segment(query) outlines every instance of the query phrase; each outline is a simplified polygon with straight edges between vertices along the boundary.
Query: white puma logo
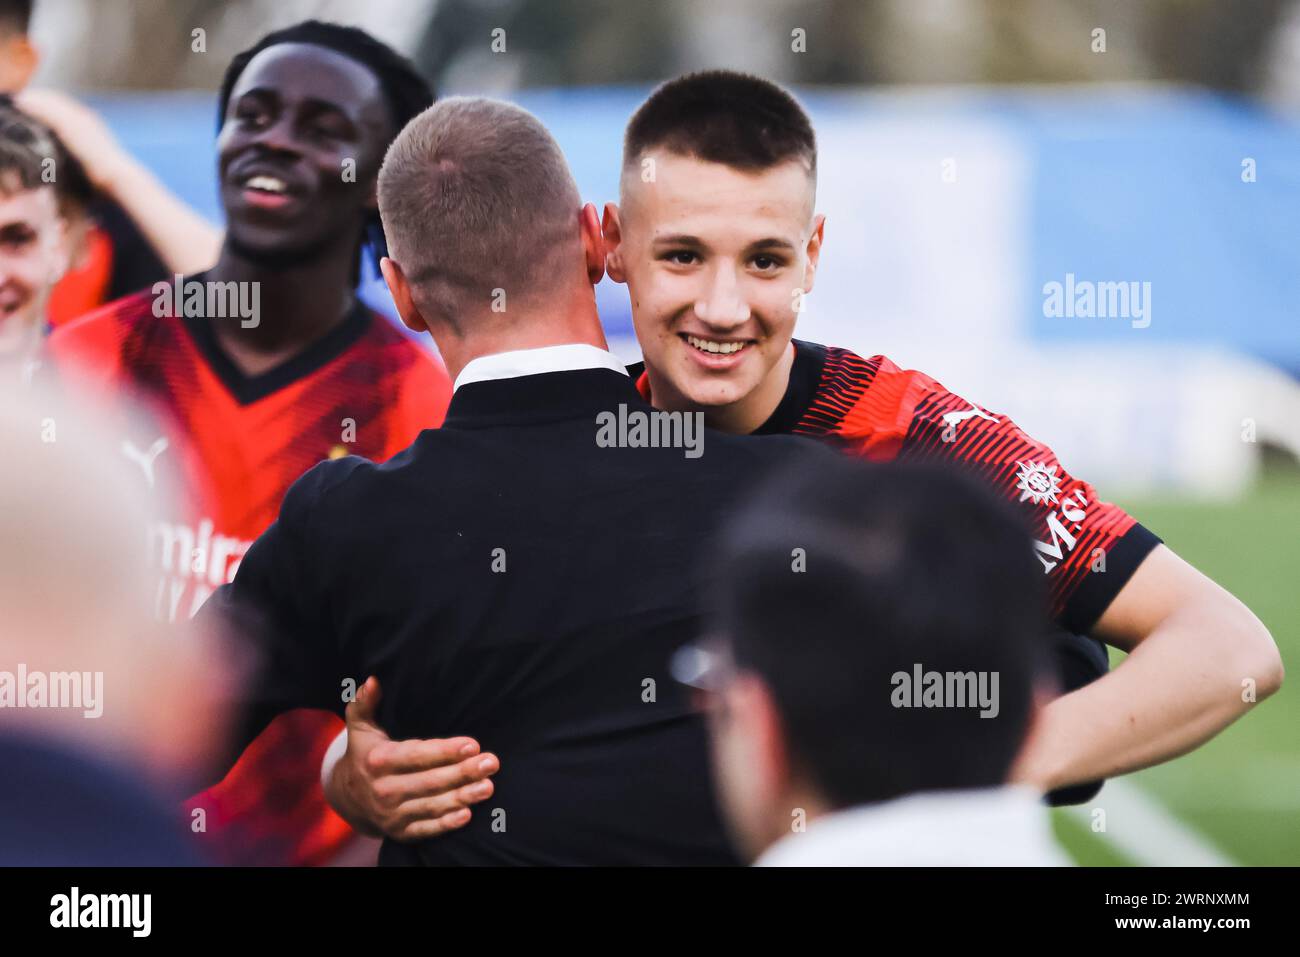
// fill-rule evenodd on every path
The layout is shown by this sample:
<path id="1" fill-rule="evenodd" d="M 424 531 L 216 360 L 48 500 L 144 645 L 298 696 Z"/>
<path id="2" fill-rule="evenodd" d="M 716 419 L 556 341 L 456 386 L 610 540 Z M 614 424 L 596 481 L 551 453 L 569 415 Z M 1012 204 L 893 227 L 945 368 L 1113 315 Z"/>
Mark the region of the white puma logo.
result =
<path id="1" fill-rule="evenodd" d="M 155 486 L 154 463 L 157 457 L 168 448 L 168 440 L 164 437 L 159 437 L 149 448 L 146 452 L 141 452 L 128 440 L 124 440 L 121 444 L 121 451 L 129 459 L 140 465 L 150 488 Z"/>
<path id="2" fill-rule="evenodd" d="M 954 428 L 970 418 L 977 417 L 997 423 L 999 421 L 996 417 L 987 414 L 973 406 L 965 412 L 952 412 L 944 414 L 942 417 L 945 423 L 948 428 Z"/>

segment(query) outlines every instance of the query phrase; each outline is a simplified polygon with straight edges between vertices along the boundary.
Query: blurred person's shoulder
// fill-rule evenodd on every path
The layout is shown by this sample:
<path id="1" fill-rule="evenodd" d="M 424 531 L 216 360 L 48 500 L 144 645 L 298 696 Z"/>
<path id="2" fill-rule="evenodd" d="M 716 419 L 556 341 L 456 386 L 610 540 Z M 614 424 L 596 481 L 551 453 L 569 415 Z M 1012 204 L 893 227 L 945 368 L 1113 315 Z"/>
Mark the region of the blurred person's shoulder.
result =
<path id="1" fill-rule="evenodd" d="M 174 804 L 137 783 L 142 771 L 133 765 L 109 763 L 86 748 L 49 737 L 26 737 L 10 732 L 0 736 L 0 762 L 16 772 L 12 785 L 6 787 L 0 806 L 0 866 L 193 866 L 206 863 L 188 837 Z"/>
<path id="2" fill-rule="evenodd" d="M 369 376 L 374 387 L 389 396 L 396 411 L 427 427 L 441 424 L 450 401 L 452 385 L 441 359 L 431 350 L 398 330 L 383 315 L 367 309 L 370 322 L 353 347 L 352 360 L 370 367 Z"/>
<path id="3" fill-rule="evenodd" d="M 168 316 L 157 317 L 154 307 L 156 296 L 152 290 L 141 291 L 106 304 L 55 329 L 47 341 L 48 356 L 58 368 L 74 373 L 84 381 L 105 381 L 124 374 L 132 364 L 160 348 L 178 343 L 184 334 L 179 320 Z"/>

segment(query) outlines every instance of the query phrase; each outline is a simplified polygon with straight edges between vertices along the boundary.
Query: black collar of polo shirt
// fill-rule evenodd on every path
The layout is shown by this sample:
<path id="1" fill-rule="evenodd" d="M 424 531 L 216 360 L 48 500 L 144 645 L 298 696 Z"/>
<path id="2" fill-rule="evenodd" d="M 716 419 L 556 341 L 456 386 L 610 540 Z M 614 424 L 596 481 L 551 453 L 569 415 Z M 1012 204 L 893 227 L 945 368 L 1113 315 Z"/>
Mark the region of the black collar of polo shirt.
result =
<path id="1" fill-rule="evenodd" d="M 626 404 L 629 410 L 650 410 L 636 390 L 632 378 L 612 369 L 592 368 L 541 373 L 473 382 L 458 387 L 453 394 L 443 428 L 483 428 L 505 425 L 515 425 L 591 417 L 605 411 L 617 413 L 619 404 Z"/>

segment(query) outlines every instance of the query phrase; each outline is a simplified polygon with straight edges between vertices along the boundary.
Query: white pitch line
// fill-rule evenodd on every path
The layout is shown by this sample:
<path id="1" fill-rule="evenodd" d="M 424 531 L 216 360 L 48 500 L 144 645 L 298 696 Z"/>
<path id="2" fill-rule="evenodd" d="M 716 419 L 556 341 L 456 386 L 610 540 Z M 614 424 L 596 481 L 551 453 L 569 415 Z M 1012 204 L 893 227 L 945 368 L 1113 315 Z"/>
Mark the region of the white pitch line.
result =
<path id="1" fill-rule="evenodd" d="M 1110 780 L 1093 803 L 1065 808 L 1091 830 L 1094 809 L 1101 808 L 1105 813 L 1105 830 L 1101 835 L 1137 864 L 1144 866 L 1195 866 L 1228 867 L 1238 865 L 1203 836 L 1191 829 L 1135 785 L 1123 780 Z"/>

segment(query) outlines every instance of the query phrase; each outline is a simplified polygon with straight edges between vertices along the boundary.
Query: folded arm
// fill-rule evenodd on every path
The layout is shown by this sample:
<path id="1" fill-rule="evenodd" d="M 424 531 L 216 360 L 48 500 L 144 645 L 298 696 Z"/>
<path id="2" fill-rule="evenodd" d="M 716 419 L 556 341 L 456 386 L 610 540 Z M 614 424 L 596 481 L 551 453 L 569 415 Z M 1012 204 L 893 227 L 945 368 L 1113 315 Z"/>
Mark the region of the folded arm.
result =
<path id="1" fill-rule="evenodd" d="M 1266 628 L 1240 601 L 1161 544 L 1146 557 L 1103 614 L 1091 633 L 1130 654 L 1126 660 L 1108 675 L 1047 705 L 1014 775 L 1048 790 L 1134 771 L 1177 757 L 1204 743 L 1279 688 L 1285 674 L 1278 650 Z"/>

